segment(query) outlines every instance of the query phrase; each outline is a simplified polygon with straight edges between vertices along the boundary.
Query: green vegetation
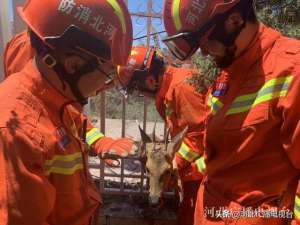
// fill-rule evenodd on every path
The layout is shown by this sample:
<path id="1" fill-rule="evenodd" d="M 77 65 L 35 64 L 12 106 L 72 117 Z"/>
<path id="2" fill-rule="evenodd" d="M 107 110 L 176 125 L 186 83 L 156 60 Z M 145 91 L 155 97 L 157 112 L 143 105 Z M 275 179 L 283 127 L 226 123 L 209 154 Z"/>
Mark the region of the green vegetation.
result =
<path id="1" fill-rule="evenodd" d="M 117 119 L 122 119 L 122 97 L 121 93 L 114 89 L 106 92 L 106 118 Z M 143 121 L 144 107 L 144 97 L 139 95 L 136 93 L 128 97 L 126 104 L 126 119 Z M 153 99 L 147 98 L 147 121 L 161 121 L 160 115 L 156 111 Z M 100 95 L 95 97 L 91 101 L 90 112 L 91 116 L 96 117 L 100 115 L 101 99 Z"/>
<path id="2" fill-rule="evenodd" d="M 265 24 L 274 28 L 278 30 L 282 33 L 290 37 L 294 37 L 295 38 L 300 39 L 300 0 L 267 0 L 263 1 L 261 0 L 256 2 L 257 14 L 260 20 L 264 22 Z"/>

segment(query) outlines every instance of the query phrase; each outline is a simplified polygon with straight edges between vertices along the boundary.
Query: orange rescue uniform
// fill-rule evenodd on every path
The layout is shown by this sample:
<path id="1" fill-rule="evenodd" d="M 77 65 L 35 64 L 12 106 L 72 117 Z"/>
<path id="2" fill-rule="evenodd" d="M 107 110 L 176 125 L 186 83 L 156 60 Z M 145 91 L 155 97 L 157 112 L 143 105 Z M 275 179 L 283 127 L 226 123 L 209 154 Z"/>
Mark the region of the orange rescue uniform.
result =
<path id="1" fill-rule="evenodd" d="M 197 197 L 197 191 L 202 180 L 205 167 L 202 155 L 203 155 L 203 151 L 202 147 L 204 122 L 206 113 L 205 96 L 196 92 L 194 88 L 186 82 L 193 74 L 193 70 L 171 67 L 167 67 L 160 90 L 156 96 L 156 107 L 161 116 L 165 119 L 170 130 L 171 137 L 173 137 L 187 126 L 189 127 L 188 131 L 178 152 L 176 155 L 176 159 L 179 169 L 180 176 L 183 182 L 184 196 L 183 202 L 180 205 L 178 216 L 178 224 L 183 225 L 193 225 L 194 217 L 194 210 Z"/>
<path id="2" fill-rule="evenodd" d="M 31 47 L 30 39 L 28 33 L 28 31 L 23 31 L 17 35 L 8 43 L 7 44 L 4 53 L 4 72 L 5 78 L 14 73 L 16 73 L 22 70 L 29 60 L 33 58 L 35 54 L 35 50 Z"/>
<path id="3" fill-rule="evenodd" d="M 1 192 L 1 203 L 8 207 L 1 207 L 1 220 L 2 224 L 47 225 L 59 225 L 63 224 L 74 225 L 88 225 L 95 211 L 99 206 L 101 200 L 88 171 L 87 162 L 87 146 L 80 138 L 82 134 L 76 130 L 73 118 L 68 113 L 64 113 L 62 119 L 60 111 L 68 101 L 43 78 L 31 61 L 30 61 L 20 73 L 13 74 L 0 84 L 0 108 L 1 112 L 0 125 L 0 143 L 1 185 L 5 190 Z M 78 105 L 77 110 L 83 110 Z"/>
<path id="4" fill-rule="evenodd" d="M 34 58 L 35 54 L 35 50 L 32 48 L 28 31 L 24 31 L 14 37 L 6 46 L 4 57 L 4 64 L 5 78 L 12 74 L 20 72 L 30 60 Z M 103 138 L 105 136 L 97 128 L 96 129 L 88 119 L 87 121 L 86 140 L 87 144 L 93 148 L 97 147 L 102 149 L 112 143 L 112 139 L 107 137 Z M 68 105 L 68 113 L 73 119 L 75 123 L 74 124 L 73 130 L 81 130 L 82 128 L 83 121 L 87 119 L 85 115 L 75 109 L 72 109 L 72 105 Z M 109 159 L 106 159 L 105 162 L 110 164 L 113 162 Z M 121 142 L 120 146 L 119 147 L 123 144 Z"/>
<path id="5" fill-rule="evenodd" d="M 222 74 L 220 79 L 228 86 L 226 94 L 218 96 L 216 89 L 212 89 L 207 100 L 212 110 L 208 118 L 205 133 L 205 157 L 207 177 L 200 186 L 195 215 L 195 225 L 212 224 L 253 224 L 257 225 L 264 224 L 285 224 L 292 219 L 294 208 L 294 219 L 300 218 L 300 198 L 295 197 L 298 182 L 300 165 L 300 109 L 299 105 L 300 95 L 300 41 L 284 37 L 276 31 L 260 24 L 259 31 L 245 53 L 241 56 Z"/>

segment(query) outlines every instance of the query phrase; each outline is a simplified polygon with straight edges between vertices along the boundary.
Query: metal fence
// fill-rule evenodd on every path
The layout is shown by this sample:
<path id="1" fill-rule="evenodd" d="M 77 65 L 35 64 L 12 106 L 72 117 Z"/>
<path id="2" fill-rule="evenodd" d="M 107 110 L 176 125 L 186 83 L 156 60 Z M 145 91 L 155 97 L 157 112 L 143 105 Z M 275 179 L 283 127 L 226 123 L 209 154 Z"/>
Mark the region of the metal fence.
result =
<path id="1" fill-rule="evenodd" d="M 120 167 L 114 169 L 106 165 L 103 160 L 100 160 L 100 164 L 98 163 L 90 163 L 90 169 L 96 170 L 98 174 L 97 178 L 99 178 L 99 188 L 101 193 L 108 194 L 125 195 L 129 194 L 134 195 L 142 195 L 147 194 L 148 189 L 149 185 L 149 180 L 143 168 L 139 159 L 135 158 L 120 158 Z M 135 171 L 131 171 L 125 170 L 126 165 L 131 164 L 136 165 Z"/>
<path id="2" fill-rule="evenodd" d="M 102 193 L 117 194 L 128 194 L 129 192 L 132 194 L 145 194 L 147 191 L 149 182 L 142 165 L 139 159 L 120 159 L 120 164 L 119 173 L 108 173 L 106 164 L 101 159 L 100 163 L 90 163 L 90 168 L 98 170 L 99 174 L 99 188 Z M 159 45 L 158 39 L 159 35 L 152 36 L 151 33 L 156 32 L 152 22 L 162 23 L 162 13 L 161 0 L 126 0 L 125 2 L 130 6 L 132 2 L 138 6 L 131 13 L 134 28 L 140 27 L 141 29 L 134 32 L 134 39 L 138 39 L 139 43 L 149 47 L 152 42 L 155 45 Z M 106 123 L 105 125 L 106 114 L 106 110 L 105 106 L 106 104 L 105 91 L 101 95 L 100 105 L 101 103 L 100 118 L 100 128 L 101 132 L 105 133 Z M 126 101 L 124 97 L 122 100 L 122 127 L 121 136 L 125 138 L 126 122 L 125 124 L 126 116 Z M 147 124 L 147 119 L 148 101 L 147 97 L 144 97 L 143 120 L 143 129 L 146 130 Z M 127 162 L 127 165 L 131 163 L 137 165 L 136 171 L 132 173 L 126 173 L 125 167 Z M 106 187 L 107 180 L 110 179 L 118 179 L 118 187 Z M 136 185 L 132 187 L 128 186 L 126 180 L 133 179 L 136 181 Z M 146 35 L 142 32 L 146 30 Z M 143 36 L 143 39 L 138 37 Z"/>

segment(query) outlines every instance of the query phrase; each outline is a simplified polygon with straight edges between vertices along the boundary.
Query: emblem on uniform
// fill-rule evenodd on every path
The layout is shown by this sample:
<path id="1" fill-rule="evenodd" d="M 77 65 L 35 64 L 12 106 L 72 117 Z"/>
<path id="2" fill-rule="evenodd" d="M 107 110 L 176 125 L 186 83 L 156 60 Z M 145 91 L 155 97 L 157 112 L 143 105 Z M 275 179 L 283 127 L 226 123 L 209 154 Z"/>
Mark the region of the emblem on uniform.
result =
<path id="1" fill-rule="evenodd" d="M 58 139 L 58 144 L 60 148 L 60 149 L 65 150 L 68 145 L 69 145 L 71 141 L 64 127 L 58 127 L 56 131 L 57 141 Z"/>
<path id="2" fill-rule="evenodd" d="M 218 82 L 216 85 L 215 89 L 214 89 L 212 94 L 217 97 L 225 95 L 228 87 L 227 88 L 227 83 L 223 82 Z"/>

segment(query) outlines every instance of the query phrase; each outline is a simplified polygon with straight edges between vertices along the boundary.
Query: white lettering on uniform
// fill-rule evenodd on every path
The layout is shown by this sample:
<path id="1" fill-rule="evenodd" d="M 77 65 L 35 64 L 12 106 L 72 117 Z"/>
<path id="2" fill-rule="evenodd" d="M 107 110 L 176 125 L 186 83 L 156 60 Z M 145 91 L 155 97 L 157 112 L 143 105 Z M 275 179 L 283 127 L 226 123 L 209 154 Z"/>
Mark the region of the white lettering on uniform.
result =
<path id="1" fill-rule="evenodd" d="M 77 4 L 73 1 L 75 0 L 61 0 L 60 4 L 59 5 L 58 10 L 62 12 L 67 14 L 71 14 L 73 9 L 76 5 Z"/>
<path id="2" fill-rule="evenodd" d="M 81 23 L 86 24 L 89 20 L 92 12 L 90 8 L 82 5 L 81 4 L 78 8 L 77 6 L 77 12 L 74 17 L 79 19 L 77 20 L 81 22 L 83 22 Z"/>
<path id="3" fill-rule="evenodd" d="M 187 23 L 191 25 L 195 26 L 198 19 L 197 14 L 196 16 L 193 12 L 189 11 L 186 17 L 186 23 Z"/>
<path id="4" fill-rule="evenodd" d="M 207 6 L 209 1 L 207 0 L 193 0 L 191 4 L 191 7 L 189 11 L 188 11 L 185 19 L 186 23 L 187 23 L 193 26 L 197 25 L 199 18 L 203 11 Z"/>
<path id="5" fill-rule="evenodd" d="M 115 35 L 116 31 L 117 31 L 116 27 L 109 23 L 106 27 L 104 33 L 104 35 L 108 36 L 109 40 L 112 40 L 114 35 Z"/>
<path id="6" fill-rule="evenodd" d="M 195 0 L 192 2 L 191 8 L 195 11 L 197 11 L 198 14 L 201 14 L 206 7 L 207 5 L 207 1 Z"/>
<path id="7" fill-rule="evenodd" d="M 97 16 L 93 18 L 93 22 L 91 23 L 90 24 L 91 27 L 98 32 L 103 32 L 103 25 L 105 24 L 102 16 L 100 15 Z"/>

